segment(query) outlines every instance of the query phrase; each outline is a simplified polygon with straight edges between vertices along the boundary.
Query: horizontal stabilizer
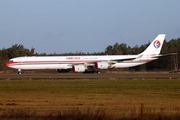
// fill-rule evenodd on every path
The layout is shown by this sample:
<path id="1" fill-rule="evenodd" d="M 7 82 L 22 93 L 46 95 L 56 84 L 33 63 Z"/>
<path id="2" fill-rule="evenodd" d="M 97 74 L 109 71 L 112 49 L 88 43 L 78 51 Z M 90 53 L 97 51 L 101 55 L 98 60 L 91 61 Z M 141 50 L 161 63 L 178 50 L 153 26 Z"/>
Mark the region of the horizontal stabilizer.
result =
<path id="1" fill-rule="evenodd" d="M 177 53 L 168 53 L 170 54 L 166 54 L 160 55 L 162 54 L 154 56 L 152 57 L 156 58 L 169 56 L 177 55 Z"/>

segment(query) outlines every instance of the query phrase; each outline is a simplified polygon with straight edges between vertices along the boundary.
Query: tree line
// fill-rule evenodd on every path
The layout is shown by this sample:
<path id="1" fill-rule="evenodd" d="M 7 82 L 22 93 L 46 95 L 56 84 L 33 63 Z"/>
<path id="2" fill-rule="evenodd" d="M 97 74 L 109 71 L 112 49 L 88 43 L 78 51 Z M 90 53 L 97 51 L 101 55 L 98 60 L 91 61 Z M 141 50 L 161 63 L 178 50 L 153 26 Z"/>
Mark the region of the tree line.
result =
<path id="1" fill-rule="evenodd" d="M 22 45 L 17 44 L 13 45 L 9 48 L 4 48 L 0 49 L 0 71 L 3 71 L 8 69 L 10 69 L 5 66 L 4 65 L 5 62 L 12 58 L 22 56 L 65 56 L 84 55 L 119 55 L 138 54 L 145 50 L 150 43 L 144 44 L 140 46 L 137 45 L 133 47 L 131 47 L 124 43 L 119 44 L 118 42 L 113 45 L 108 45 L 105 49 L 105 51 L 101 52 L 88 53 L 78 52 L 72 53 L 74 52 L 66 53 L 53 53 L 49 54 L 43 53 L 39 53 L 35 52 L 35 48 L 31 48 L 31 49 L 26 48 Z M 143 65 L 130 68 L 129 68 L 125 70 L 134 71 L 177 71 L 179 70 L 180 62 L 180 38 L 176 38 L 178 39 L 172 39 L 168 42 L 165 40 L 162 47 L 161 54 L 176 53 L 176 55 L 171 56 L 163 57 L 157 60 Z"/>

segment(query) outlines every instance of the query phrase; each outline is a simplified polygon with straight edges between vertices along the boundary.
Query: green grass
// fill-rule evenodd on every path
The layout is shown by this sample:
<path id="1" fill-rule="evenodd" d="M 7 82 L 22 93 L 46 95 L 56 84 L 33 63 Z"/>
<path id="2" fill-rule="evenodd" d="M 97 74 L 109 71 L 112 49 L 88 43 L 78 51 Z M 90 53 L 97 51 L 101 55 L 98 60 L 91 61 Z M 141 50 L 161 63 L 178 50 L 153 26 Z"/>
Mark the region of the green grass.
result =
<path id="1" fill-rule="evenodd" d="M 42 114 L 54 111 L 58 112 L 59 111 L 69 113 L 78 108 L 79 111 L 84 111 L 87 113 L 88 109 L 91 109 L 91 113 L 97 110 L 105 111 L 106 116 L 113 115 L 111 116 L 116 116 L 120 115 L 127 116 L 132 114 L 136 116 L 142 113 L 141 109 L 143 105 L 143 114 L 148 114 L 146 115 L 163 113 L 174 114 L 180 111 L 180 80 L 142 80 L 118 80 L 114 79 L 112 80 L 49 80 L 14 80 L 16 81 L 2 80 L 0 82 L 0 113 L 3 114 L 7 113 L 12 114 L 12 111 L 19 111 L 17 110 L 30 111 L 28 114 L 36 113 L 36 115 Z"/>

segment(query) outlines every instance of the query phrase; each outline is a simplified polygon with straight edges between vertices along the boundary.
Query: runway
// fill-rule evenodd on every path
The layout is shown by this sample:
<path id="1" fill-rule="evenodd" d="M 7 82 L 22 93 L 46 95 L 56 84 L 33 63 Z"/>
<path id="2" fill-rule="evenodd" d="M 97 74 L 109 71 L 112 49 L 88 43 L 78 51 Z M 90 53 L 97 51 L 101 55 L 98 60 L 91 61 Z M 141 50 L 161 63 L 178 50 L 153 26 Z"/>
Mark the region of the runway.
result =
<path id="1" fill-rule="evenodd" d="M 152 73 L 144 72 L 146 73 L 141 72 L 137 72 L 135 73 L 110 73 L 92 74 L 74 73 L 66 73 L 48 74 L 44 74 L 46 73 L 40 74 L 29 74 L 31 73 L 25 74 L 20 74 L 22 75 L 14 74 L 0 74 L 0 80 L 111 80 L 115 79 L 122 80 L 135 80 L 139 79 L 141 80 L 150 79 L 155 80 L 155 79 L 159 80 L 164 79 L 180 79 L 180 74 L 178 73 L 161 73 L 163 72 Z"/>

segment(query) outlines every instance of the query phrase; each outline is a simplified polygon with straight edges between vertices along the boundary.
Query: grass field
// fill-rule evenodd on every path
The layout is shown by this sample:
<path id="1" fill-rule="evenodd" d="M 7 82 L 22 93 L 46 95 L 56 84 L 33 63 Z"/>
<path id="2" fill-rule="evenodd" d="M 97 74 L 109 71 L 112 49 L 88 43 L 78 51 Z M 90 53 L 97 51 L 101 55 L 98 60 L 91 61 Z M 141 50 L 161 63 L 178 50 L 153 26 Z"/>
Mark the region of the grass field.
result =
<path id="1" fill-rule="evenodd" d="M 133 118 L 142 119 L 142 117 L 146 118 L 154 116 L 154 118 L 160 116 L 163 118 L 167 117 L 171 119 L 180 119 L 180 80 L 139 80 L 117 80 L 115 79 L 111 80 L 14 80 L 0 80 L 0 113 L 1 117 L 8 118 L 13 116 L 20 117 L 21 115 L 38 116 L 52 117 L 56 116 L 62 116 L 68 113 L 71 117 L 77 114 L 85 115 L 89 114 L 92 116 L 94 115 L 93 120 L 97 117 L 104 119 L 116 119 Z M 85 118 L 87 119 L 87 115 Z"/>

